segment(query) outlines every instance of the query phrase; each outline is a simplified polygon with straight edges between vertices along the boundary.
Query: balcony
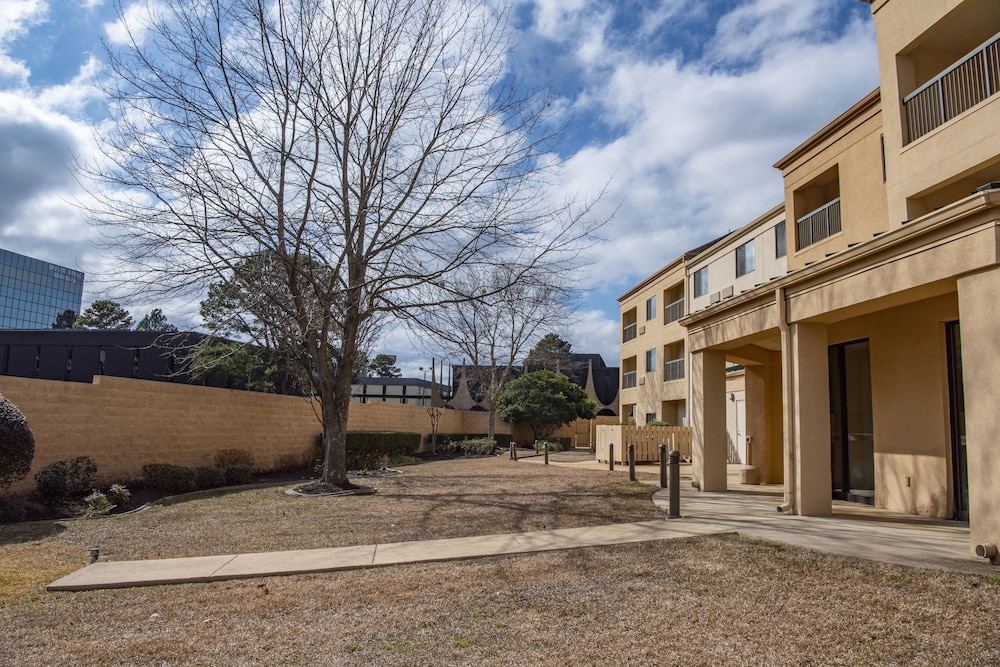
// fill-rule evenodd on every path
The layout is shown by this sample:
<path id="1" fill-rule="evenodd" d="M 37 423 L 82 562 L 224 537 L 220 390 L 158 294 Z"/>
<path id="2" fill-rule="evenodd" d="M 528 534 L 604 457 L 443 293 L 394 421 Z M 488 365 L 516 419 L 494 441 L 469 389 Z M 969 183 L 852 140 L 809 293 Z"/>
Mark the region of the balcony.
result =
<path id="1" fill-rule="evenodd" d="M 664 381 L 666 382 L 684 379 L 684 357 L 681 358 L 665 362 L 664 367 Z"/>
<path id="2" fill-rule="evenodd" d="M 637 323 L 633 323 L 628 325 L 623 328 L 622 342 L 624 343 L 632 340 L 637 337 Z"/>
<path id="3" fill-rule="evenodd" d="M 796 223 L 798 232 L 798 248 L 801 249 L 813 244 L 841 231 L 841 212 L 840 199 L 839 197 L 810 213 L 798 219 Z"/>
<path id="4" fill-rule="evenodd" d="M 684 297 L 665 306 L 665 323 L 668 324 L 678 320 L 684 316 Z"/>
<path id="5" fill-rule="evenodd" d="M 622 390 L 635 388 L 637 385 L 637 371 L 631 371 L 623 373 L 622 378 Z"/>
<path id="6" fill-rule="evenodd" d="M 904 98 L 903 103 L 908 131 L 908 144 L 962 113 L 997 92 L 1000 87 L 1000 34 L 996 34 L 980 47 Z"/>

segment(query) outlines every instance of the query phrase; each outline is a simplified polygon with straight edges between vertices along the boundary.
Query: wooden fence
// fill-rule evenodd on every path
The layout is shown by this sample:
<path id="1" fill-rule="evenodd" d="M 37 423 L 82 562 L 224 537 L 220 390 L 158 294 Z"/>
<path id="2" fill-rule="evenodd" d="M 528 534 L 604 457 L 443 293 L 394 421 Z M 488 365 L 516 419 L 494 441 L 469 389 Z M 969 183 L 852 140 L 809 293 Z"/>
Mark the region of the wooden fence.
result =
<path id="1" fill-rule="evenodd" d="M 635 458 L 637 463 L 650 463 L 659 461 L 659 444 L 665 444 L 667 451 L 676 450 L 680 452 L 682 461 L 691 461 L 693 431 L 692 427 L 612 425 L 614 426 L 597 426 L 597 443 L 595 456 L 597 461 L 608 462 L 609 447 L 613 445 L 613 459 L 621 465 L 627 464 L 627 445 L 631 444 L 635 445 Z"/>

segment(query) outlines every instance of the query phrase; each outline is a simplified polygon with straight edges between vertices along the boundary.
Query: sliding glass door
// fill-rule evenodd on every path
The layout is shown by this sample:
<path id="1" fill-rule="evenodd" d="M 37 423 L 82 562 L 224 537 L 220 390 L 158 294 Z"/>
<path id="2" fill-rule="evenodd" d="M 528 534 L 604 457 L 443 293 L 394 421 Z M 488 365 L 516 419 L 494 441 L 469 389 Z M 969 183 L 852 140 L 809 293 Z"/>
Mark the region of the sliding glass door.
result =
<path id="1" fill-rule="evenodd" d="M 863 340 L 829 347 L 829 365 L 831 412 L 831 445 L 833 498 L 868 504 L 875 504 L 873 422 L 869 341 Z"/>

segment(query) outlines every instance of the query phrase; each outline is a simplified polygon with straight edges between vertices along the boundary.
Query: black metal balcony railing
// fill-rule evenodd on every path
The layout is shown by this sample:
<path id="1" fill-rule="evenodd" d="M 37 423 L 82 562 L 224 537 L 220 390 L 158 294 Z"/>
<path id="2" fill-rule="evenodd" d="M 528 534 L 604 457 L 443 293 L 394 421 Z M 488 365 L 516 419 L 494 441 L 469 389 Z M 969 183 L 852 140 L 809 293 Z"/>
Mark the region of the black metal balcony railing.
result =
<path id="1" fill-rule="evenodd" d="M 798 238 L 798 248 L 801 249 L 828 237 L 841 231 L 841 214 L 840 197 L 834 200 L 797 220 Z"/>
<path id="2" fill-rule="evenodd" d="M 627 342 L 636 338 L 637 336 L 637 325 L 635 322 L 624 327 L 623 330 L 622 343 Z"/>
<path id="3" fill-rule="evenodd" d="M 623 373 L 622 378 L 622 389 L 629 389 L 637 387 L 637 371 L 631 371 Z"/>
<path id="4" fill-rule="evenodd" d="M 677 359 L 665 362 L 664 367 L 664 381 L 670 381 L 679 380 L 684 378 L 684 359 L 682 358 Z"/>
<path id="5" fill-rule="evenodd" d="M 684 297 L 665 306 L 665 323 L 668 324 L 678 320 L 684 316 Z"/>
<path id="6" fill-rule="evenodd" d="M 904 98 L 903 103 L 908 129 L 908 143 L 915 140 L 994 94 L 1000 89 L 1000 34 L 997 34 L 980 47 Z"/>

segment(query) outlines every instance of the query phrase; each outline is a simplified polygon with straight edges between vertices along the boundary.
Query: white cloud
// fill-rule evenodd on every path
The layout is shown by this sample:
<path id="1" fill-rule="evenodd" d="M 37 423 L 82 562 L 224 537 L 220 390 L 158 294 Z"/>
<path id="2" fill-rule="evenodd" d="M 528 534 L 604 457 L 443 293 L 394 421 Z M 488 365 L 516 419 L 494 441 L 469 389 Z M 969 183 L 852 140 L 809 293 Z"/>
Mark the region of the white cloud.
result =
<path id="1" fill-rule="evenodd" d="M 48 4 L 42 0 L 0 0 L 0 60 L 0 81 L 10 81 L 19 86 L 25 86 L 30 75 L 30 70 L 24 61 L 13 58 L 7 53 L 13 42 L 22 37 L 32 27 L 45 21 L 48 13 Z"/>
<path id="2" fill-rule="evenodd" d="M 619 209 L 614 224 L 603 232 L 610 239 L 592 251 L 584 286 L 617 285 L 618 293 L 687 250 L 748 222 L 783 199 L 781 177 L 770 165 L 872 89 L 877 84 L 877 64 L 871 23 L 848 25 L 840 38 L 823 38 L 827 18 L 822 4 L 812 0 L 763 0 L 742 5 L 719 21 L 717 36 L 700 60 L 684 60 L 682 55 L 648 56 L 631 49 L 607 47 L 603 53 L 588 55 L 589 62 L 604 64 L 591 68 L 583 93 L 576 99 L 577 114 L 599 113 L 608 127 L 616 128 L 618 136 L 609 142 L 587 146 L 568 159 L 566 191 L 594 192 L 613 174 L 603 207 Z M 734 68 L 721 67 L 719 62 L 736 59 L 741 64 Z M 761 35 L 769 30 L 780 39 L 765 40 Z"/>
<path id="3" fill-rule="evenodd" d="M 134 40 L 136 44 L 142 45 L 147 28 L 151 20 L 165 7 L 155 0 L 141 0 L 128 5 L 125 9 L 121 17 L 112 22 L 104 24 L 105 33 L 110 43 L 114 45 L 129 45 Z"/>

